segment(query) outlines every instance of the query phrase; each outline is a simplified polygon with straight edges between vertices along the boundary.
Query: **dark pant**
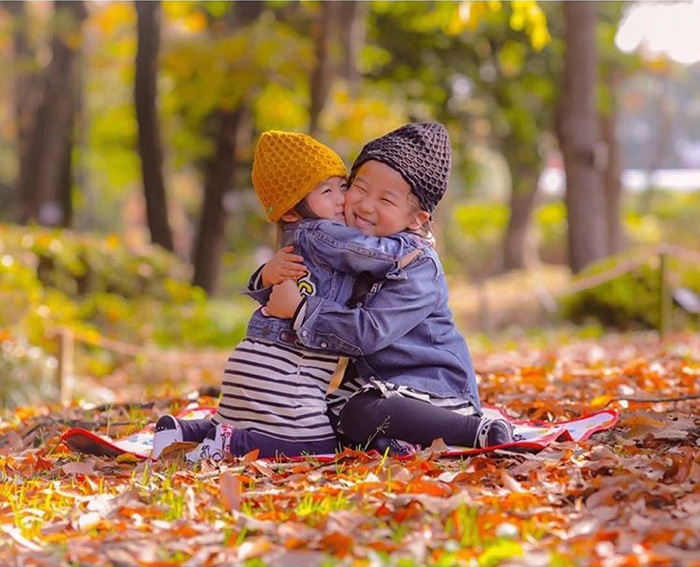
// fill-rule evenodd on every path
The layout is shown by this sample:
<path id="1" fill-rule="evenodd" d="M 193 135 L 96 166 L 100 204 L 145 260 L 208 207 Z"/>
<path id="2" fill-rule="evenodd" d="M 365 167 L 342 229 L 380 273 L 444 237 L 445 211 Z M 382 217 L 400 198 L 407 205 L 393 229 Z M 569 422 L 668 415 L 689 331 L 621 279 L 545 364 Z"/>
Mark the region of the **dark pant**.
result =
<path id="1" fill-rule="evenodd" d="M 230 452 L 236 456 L 242 456 L 255 449 L 259 449 L 259 458 L 272 458 L 280 456 L 293 457 L 308 454 L 332 454 L 336 450 L 336 439 L 310 442 L 306 441 L 284 441 L 259 433 L 243 430 L 235 430 L 231 443 Z"/>
<path id="2" fill-rule="evenodd" d="M 327 454 L 335 452 L 337 442 L 335 438 L 327 440 L 310 442 L 306 441 L 285 441 L 263 434 L 242 429 L 235 429 L 229 450 L 234 456 L 242 456 L 255 449 L 259 449 L 259 458 L 273 458 L 279 456 L 292 457 L 307 454 Z M 178 420 L 182 429 L 184 441 L 202 442 L 208 436 L 214 435 L 213 430 L 216 426 L 216 422 L 206 419 L 200 420 Z"/>
<path id="3" fill-rule="evenodd" d="M 340 415 L 340 425 L 344 433 L 355 443 L 362 445 L 376 438 L 392 438 L 427 447 L 437 438 L 442 438 L 446 444 L 470 447 L 475 446 L 476 433 L 480 420 L 479 416 L 465 416 L 420 400 L 399 396 L 383 397 L 377 392 L 365 392 L 354 396 L 347 402 Z"/>

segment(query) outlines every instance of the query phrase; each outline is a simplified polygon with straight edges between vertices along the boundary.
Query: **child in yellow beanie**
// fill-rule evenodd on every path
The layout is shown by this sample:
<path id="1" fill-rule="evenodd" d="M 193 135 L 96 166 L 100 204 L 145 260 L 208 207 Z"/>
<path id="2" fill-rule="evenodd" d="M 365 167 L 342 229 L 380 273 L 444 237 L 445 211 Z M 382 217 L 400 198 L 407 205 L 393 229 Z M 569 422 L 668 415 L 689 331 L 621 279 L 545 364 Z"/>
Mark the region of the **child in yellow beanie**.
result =
<path id="1" fill-rule="evenodd" d="M 333 150 L 304 134 L 270 131 L 262 134 L 256 146 L 252 175 L 254 188 L 269 221 L 280 223 L 282 251 L 252 276 L 248 294 L 264 305 L 272 292 L 270 286 L 291 278 L 303 296 L 317 296 L 344 304 L 350 299 L 356 275 L 367 273 L 377 278 L 402 278 L 404 265 L 430 243 L 416 234 L 404 233 L 383 237 L 369 236 L 345 225 L 344 210 L 347 171 L 341 159 Z M 168 444 L 184 441 L 202 441 L 187 457 L 192 462 L 205 458 L 221 459 L 226 449 L 235 455 L 243 455 L 254 449 L 263 457 L 332 453 L 336 447 L 336 438 L 327 413 L 325 397 L 334 373 L 344 368 L 338 356 L 313 351 L 302 346 L 288 319 L 270 318 L 262 306 L 251 316 L 246 337 L 229 356 L 222 378 L 222 395 L 217 413 L 212 420 L 179 420 L 170 415 L 162 416 L 157 423 L 152 458 L 157 458 Z"/>

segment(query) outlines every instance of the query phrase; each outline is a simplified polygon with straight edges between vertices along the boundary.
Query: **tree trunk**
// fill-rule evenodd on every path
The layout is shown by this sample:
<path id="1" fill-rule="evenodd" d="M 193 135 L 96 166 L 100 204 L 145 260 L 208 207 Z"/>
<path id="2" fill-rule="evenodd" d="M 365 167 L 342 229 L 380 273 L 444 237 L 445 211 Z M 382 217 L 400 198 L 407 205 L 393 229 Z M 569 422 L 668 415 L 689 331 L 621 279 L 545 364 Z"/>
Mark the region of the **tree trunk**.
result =
<path id="1" fill-rule="evenodd" d="M 74 141 L 74 137 L 72 129 L 68 134 L 68 142 L 64 147 L 63 165 L 61 173 L 62 177 L 59 181 L 59 189 L 58 202 L 62 215 L 59 224 L 62 227 L 67 228 L 72 226 L 74 209 L 73 205 L 72 192 L 73 182 L 74 178 L 73 173 L 73 163 L 72 156 Z"/>
<path id="2" fill-rule="evenodd" d="M 193 284 L 201 287 L 209 294 L 213 294 L 217 288 L 219 273 L 219 260 L 224 248 L 224 232 L 226 216 L 223 201 L 225 193 L 232 185 L 235 169 L 234 158 L 238 131 L 243 121 L 244 109 L 229 113 L 222 113 L 218 116 L 211 117 L 218 130 L 214 136 L 215 152 L 205 163 L 205 172 L 204 195 L 200 220 L 194 248 L 194 267 Z"/>
<path id="3" fill-rule="evenodd" d="M 7 2 L 2 5 L 11 14 L 13 21 L 13 60 L 14 108 L 17 137 L 18 159 L 18 175 L 16 180 L 13 216 L 21 223 L 27 222 L 32 212 L 38 210 L 38 196 L 34 191 L 30 193 L 27 179 L 34 166 L 29 152 L 35 115 L 41 90 L 37 75 L 29 70 L 36 64 L 36 56 L 31 46 L 28 35 L 28 25 L 25 2 Z M 36 184 L 31 188 L 36 190 Z"/>
<path id="4" fill-rule="evenodd" d="M 516 162 L 509 162 L 511 171 L 512 185 L 510 199 L 510 213 L 504 239 L 504 246 L 503 267 L 504 271 L 529 268 L 535 263 L 537 256 L 531 228 L 532 213 L 536 204 L 538 195 L 537 187 L 538 177 L 538 172 L 536 168 L 521 166 Z"/>
<path id="5" fill-rule="evenodd" d="M 43 224 L 51 226 L 65 225 L 67 217 L 64 203 L 66 185 L 70 186 L 70 169 L 66 172 L 66 164 L 71 155 L 76 104 L 76 87 L 80 69 L 75 36 L 80 36 L 83 22 L 87 15 L 83 1 L 54 2 L 55 18 L 58 22 L 70 22 L 69 26 L 56 28 L 52 40 L 52 58 L 46 71 L 43 93 L 31 135 L 28 151 L 31 161 L 26 177 L 21 179 L 20 189 L 26 200 L 27 209 L 22 216 L 22 221 L 37 220 Z"/>
<path id="6" fill-rule="evenodd" d="M 641 206 L 642 213 L 647 214 L 651 211 L 657 189 L 654 178 L 654 173 L 662 168 L 673 143 L 673 115 L 672 102 L 670 96 L 670 83 L 667 76 L 662 76 L 658 85 L 656 81 L 651 84 L 658 88 L 654 105 L 656 122 L 652 128 L 654 134 L 648 161 L 646 176 L 647 185 L 642 195 Z"/>
<path id="7" fill-rule="evenodd" d="M 340 2 L 340 13 L 339 17 L 340 27 L 340 35 L 343 45 L 343 57 L 341 69 L 341 75 L 347 82 L 350 94 L 356 97 L 360 78 L 357 64 L 360 51 L 365 42 L 366 32 L 366 20 L 369 6 L 369 2 L 362 2 L 354 0 Z"/>
<path id="8" fill-rule="evenodd" d="M 138 130 L 138 146 L 141 163 L 148 226 L 151 234 L 151 241 L 170 251 L 174 251 L 172 234 L 168 218 L 167 198 L 163 174 L 163 155 L 157 111 L 157 64 L 160 40 L 161 2 L 157 1 L 144 2 L 136 1 L 138 46 L 136 55 L 134 96 Z"/>
<path id="9" fill-rule="evenodd" d="M 320 126 L 319 122 L 321 113 L 327 101 L 333 74 L 330 46 L 339 12 L 339 2 L 321 2 L 319 19 L 314 23 L 314 46 L 316 62 L 311 77 L 311 100 L 309 133 L 314 137 L 318 136 Z"/>
<path id="10" fill-rule="evenodd" d="M 620 143 L 617 134 L 617 128 L 619 113 L 619 107 L 616 98 L 619 86 L 619 80 L 614 73 L 609 79 L 608 83 L 611 91 L 611 102 L 609 110 L 601 116 L 601 128 L 602 138 L 607 147 L 607 163 L 604 172 L 604 182 L 606 206 L 606 218 L 608 254 L 612 255 L 622 251 L 624 244 L 624 237 L 622 228 L 621 207 L 621 200 L 623 195 L 621 178 L 622 172 L 622 159 Z"/>
<path id="11" fill-rule="evenodd" d="M 595 32 L 597 3 L 582 1 L 563 2 L 565 21 L 565 38 L 566 42 L 563 75 L 563 82 L 557 129 L 567 180 L 565 201 L 567 206 L 569 265 L 574 273 L 581 271 L 588 264 L 605 256 L 607 250 L 605 205 L 600 172 L 598 168 L 596 147 L 599 141 L 596 93 L 597 50 Z"/>
<path id="12" fill-rule="evenodd" d="M 211 129 L 210 135 L 214 142 L 214 153 L 204 163 L 204 194 L 198 228 L 194 243 L 193 258 L 194 269 L 193 284 L 201 287 L 209 294 L 215 293 L 218 283 L 220 259 L 224 248 L 225 225 L 227 214 L 224 205 L 224 195 L 232 186 L 236 167 L 235 154 L 236 144 L 242 130 L 247 124 L 246 118 L 248 110 L 244 104 L 235 111 L 214 113 L 205 120 L 205 129 Z M 232 30 L 255 21 L 261 15 L 265 3 L 261 1 L 235 2 L 226 18 L 224 29 Z"/>

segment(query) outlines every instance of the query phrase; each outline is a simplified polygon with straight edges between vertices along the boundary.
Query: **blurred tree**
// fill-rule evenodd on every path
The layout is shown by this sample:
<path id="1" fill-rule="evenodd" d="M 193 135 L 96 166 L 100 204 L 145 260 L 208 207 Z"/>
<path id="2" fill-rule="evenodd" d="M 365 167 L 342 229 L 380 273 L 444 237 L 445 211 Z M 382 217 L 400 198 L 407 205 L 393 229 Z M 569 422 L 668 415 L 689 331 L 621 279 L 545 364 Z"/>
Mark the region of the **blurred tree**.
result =
<path id="1" fill-rule="evenodd" d="M 621 211 L 623 190 L 621 177 L 623 168 L 621 141 L 618 134 L 620 115 L 620 102 L 621 92 L 624 81 L 641 68 L 639 56 L 621 53 L 615 44 L 615 38 L 625 2 L 615 1 L 598 4 L 599 14 L 597 29 L 598 47 L 599 51 L 598 64 L 600 74 L 598 85 L 599 110 L 602 140 L 607 151 L 607 158 L 603 175 L 603 180 L 605 200 L 607 245 L 607 255 L 619 253 L 624 248 L 624 238 Z"/>
<path id="2" fill-rule="evenodd" d="M 204 162 L 204 195 L 194 247 L 194 267 L 193 284 L 201 287 L 210 294 L 216 290 L 218 281 L 220 260 L 224 246 L 226 211 L 223 200 L 225 193 L 231 186 L 234 179 L 236 146 L 243 127 L 249 126 L 249 122 L 246 118 L 251 109 L 242 99 L 235 108 L 221 108 L 208 115 L 204 122 L 209 137 L 213 143 L 214 151 Z M 249 2 L 236 2 L 230 11 L 224 16 L 222 29 L 229 33 L 238 28 L 251 24 L 260 16 L 265 2 L 251 1 Z"/>
<path id="3" fill-rule="evenodd" d="M 543 159 L 540 149 L 542 138 L 551 128 L 555 91 L 551 84 L 551 52 L 544 50 L 550 39 L 545 15 L 535 2 L 481 2 L 432 4 L 416 3 L 380 3 L 373 19 L 372 41 L 386 50 L 386 62 L 371 74 L 386 80 L 392 89 L 407 97 L 414 119 L 437 118 L 454 125 L 455 173 L 465 172 L 468 156 L 460 148 L 469 148 L 480 138 L 486 139 L 504 155 L 511 173 L 510 213 L 504 240 L 503 266 L 507 269 L 523 267 L 527 264 L 530 220 L 536 197 L 537 182 Z"/>
<path id="4" fill-rule="evenodd" d="M 334 2 L 320 2 L 313 26 L 315 64 L 311 73 L 310 90 L 309 134 L 318 138 L 321 133 L 321 114 L 326 106 L 336 77 L 344 80 L 347 93 L 351 99 L 357 99 L 360 93 L 360 75 L 357 67 L 361 50 L 364 44 L 366 31 L 366 21 L 370 4 L 366 2 L 341 0 Z M 336 61 L 338 52 L 342 55 L 342 60 Z"/>
<path id="5" fill-rule="evenodd" d="M 531 3 L 515 3 L 508 8 L 492 12 L 482 17 L 481 34 L 484 44 L 481 49 L 480 68 L 474 79 L 480 91 L 490 99 L 490 113 L 493 125 L 492 142 L 506 160 L 511 177 L 508 220 L 503 239 L 503 270 L 528 268 L 535 261 L 537 254 L 531 228 L 532 214 L 538 199 L 538 182 L 545 156 L 544 148 L 548 134 L 553 129 L 553 109 L 556 103 L 556 92 L 551 79 L 558 46 L 550 44 L 546 15 Z M 532 47 L 528 48 L 525 36 L 529 22 Z"/>
<path id="6" fill-rule="evenodd" d="M 18 176 L 15 190 L 16 194 L 12 206 L 13 217 L 23 218 L 28 214 L 26 197 L 22 195 L 20 188 L 22 184 L 21 180 L 27 178 L 33 166 L 32 156 L 29 154 L 30 134 L 33 128 L 35 113 L 38 103 L 38 76 L 36 72 L 37 65 L 35 48 L 29 37 L 29 16 L 27 12 L 27 4 L 23 2 L 3 2 L 2 7 L 8 11 L 12 17 L 13 66 L 14 102 L 14 119 L 16 131 L 18 162 Z"/>
<path id="7" fill-rule="evenodd" d="M 557 120 L 557 132 L 563 156 L 567 181 L 566 188 L 569 264 L 573 272 L 577 273 L 590 263 L 605 256 L 607 252 L 606 210 L 601 175 L 599 126 L 596 95 L 597 75 L 597 54 L 596 35 L 597 7 L 595 2 L 571 1 L 562 4 L 565 24 L 564 38 L 566 42 L 562 75 L 562 88 Z"/>
<path id="8" fill-rule="evenodd" d="M 192 254 L 194 268 L 193 283 L 214 294 L 218 284 L 221 259 L 226 243 L 226 219 L 241 202 L 228 193 L 249 185 L 249 171 L 254 127 L 303 127 L 308 118 L 308 87 L 311 68 L 311 43 L 307 38 L 291 26 L 287 21 L 297 21 L 298 4 L 266 6 L 264 2 L 204 2 L 200 3 L 169 3 L 165 6 L 177 32 L 163 49 L 163 77 L 171 86 L 165 100 L 178 123 L 170 138 L 178 158 L 184 163 L 194 163 L 203 178 L 203 195 Z M 277 20 L 277 10 L 285 10 L 284 22 Z M 296 105 L 301 88 L 303 106 Z"/>
<path id="9" fill-rule="evenodd" d="M 167 197 L 163 173 L 163 155 L 157 109 L 157 69 L 160 44 L 161 12 L 161 1 L 136 2 L 138 47 L 136 56 L 134 93 L 136 116 L 138 124 L 138 144 L 146 205 L 147 220 L 152 242 L 168 250 L 173 251 L 173 239 L 168 216 Z"/>
<path id="10" fill-rule="evenodd" d="M 71 158 L 75 118 L 79 95 L 78 89 L 80 68 L 79 53 L 82 42 L 82 24 L 87 15 L 83 1 L 54 2 L 54 27 L 51 42 L 51 59 L 41 78 L 40 97 L 36 112 L 36 119 L 32 125 L 26 152 L 20 152 L 20 178 L 18 184 L 21 198 L 20 223 L 34 220 L 49 226 L 67 226 L 71 223 L 72 210 L 71 187 L 72 183 Z M 22 169 L 22 158 L 25 162 Z"/>
<path id="11" fill-rule="evenodd" d="M 311 76 L 309 134 L 314 137 L 318 137 L 320 128 L 319 119 L 328 97 L 334 72 L 334 68 L 331 50 L 331 40 L 338 35 L 338 31 L 341 25 L 339 19 L 341 12 L 341 2 L 320 2 L 319 15 L 313 27 L 315 64 Z"/>
<path id="12" fill-rule="evenodd" d="M 340 1 L 340 35 L 343 46 L 343 59 L 340 76 L 347 82 L 349 93 L 354 97 L 358 96 L 360 77 L 358 64 L 361 51 L 366 39 L 367 18 L 369 11 L 370 3 L 356 0 Z"/>

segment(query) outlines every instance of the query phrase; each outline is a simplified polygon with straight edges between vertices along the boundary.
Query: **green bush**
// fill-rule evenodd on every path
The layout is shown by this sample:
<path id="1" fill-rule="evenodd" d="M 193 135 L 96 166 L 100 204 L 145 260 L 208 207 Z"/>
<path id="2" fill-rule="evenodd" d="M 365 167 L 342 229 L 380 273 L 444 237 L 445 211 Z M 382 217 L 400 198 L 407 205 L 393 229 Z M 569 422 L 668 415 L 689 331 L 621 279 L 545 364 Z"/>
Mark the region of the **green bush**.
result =
<path id="1" fill-rule="evenodd" d="M 535 226 L 537 231 L 539 243 L 538 250 L 540 258 L 543 262 L 557 264 L 566 264 L 566 242 L 568 225 L 567 216 L 567 210 L 565 204 L 561 202 L 553 202 L 544 204 L 536 209 L 534 215 Z"/>
<path id="2" fill-rule="evenodd" d="M 149 245 L 134 249 L 126 248 L 116 236 L 98 236 L 57 229 L 53 230 L 38 227 L 28 228 L 9 225 L 0 225 L 0 252 L 11 256 L 23 265 L 34 270 L 42 285 L 53 288 L 71 297 L 81 297 L 93 293 L 105 292 L 117 294 L 127 298 L 146 295 L 162 300 L 168 299 L 165 288 L 165 280 L 172 279 L 186 281 L 191 270 L 173 255 L 156 246 Z"/>
<path id="3" fill-rule="evenodd" d="M 4 308 L 0 311 L 0 336 L 11 336 L 18 342 L 26 341 L 31 356 L 18 356 L 16 350 L 0 352 L 0 363 L 13 391 L 24 392 L 24 388 L 13 382 L 28 376 L 39 376 L 34 360 L 37 348 L 49 358 L 57 349 L 55 331 L 61 327 L 70 327 L 80 334 L 95 337 L 100 335 L 138 345 L 154 344 L 162 348 L 188 350 L 199 348 L 231 347 L 243 338 L 248 317 L 255 307 L 251 299 L 234 296 L 213 306 L 202 289 L 188 284 L 189 269 L 173 255 L 153 246 L 133 250 L 125 246 L 115 237 L 106 237 L 33 227 L 29 228 L 0 224 L 0 300 Z M 108 373 L 124 359 L 102 349 L 79 346 L 80 356 L 76 357 L 76 372 Z M 12 399 L 15 404 L 22 396 L 18 394 Z M 38 393 L 47 393 L 40 388 L 35 388 Z"/>
<path id="4" fill-rule="evenodd" d="M 447 254 L 455 259 L 460 266 L 462 270 L 473 276 L 483 276 L 498 268 L 497 263 L 500 256 L 500 248 L 508 217 L 508 210 L 505 205 L 493 203 L 473 203 L 471 204 L 458 204 L 453 210 L 446 229 L 445 238 L 445 246 Z"/>
<path id="5" fill-rule="evenodd" d="M 15 341 L 5 336 L 0 343 L 0 374 L 4 386 L 0 390 L 0 407 L 13 407 L 30 404 L 43 399 L 57 398 L 58 392 L 55 376 L 57 363 L 55 357 L 48 355 L 41 347 L 31 346 L 24 341 Z"/>
<path id="6" fill-rule="evenodd" d="M 594 320 L 606 326 L 624 330 L 658 328 L 660 323 L 660 276 L 658 259 L 652 259 L 633 271 L 600 285 L 563 298 L 560 302 L 561 313 L 563 317 L 577 323 L 582 323 Z M 671 289 L 682 286 L 700 294 L 700 266 L 685 264 L 678 260 L 669 257 L 668 262 L 667 280 Z M 622 255 L 606 259 L 592 266 L 580 274 L 581 278 L 604 272 L 627 260 L 630 256 Z M 698 322 L 696 315 L 686 313 L 675 305 L 671 313 L 676 326 L 695 327 Z"/>

